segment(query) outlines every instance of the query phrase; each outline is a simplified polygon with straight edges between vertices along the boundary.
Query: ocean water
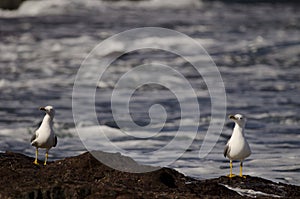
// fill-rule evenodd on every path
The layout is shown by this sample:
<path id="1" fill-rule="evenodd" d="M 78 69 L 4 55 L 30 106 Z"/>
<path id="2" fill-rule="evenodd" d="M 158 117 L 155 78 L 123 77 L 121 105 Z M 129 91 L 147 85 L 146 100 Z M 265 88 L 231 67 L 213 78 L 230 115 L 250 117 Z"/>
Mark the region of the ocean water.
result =
<path id="1" fill-rule="evenodd" d="M 221 75 L 226 93 L 226 114 L 244 113 L 248 120 L 245 132 L 253 154 L 245 161 L 244 173 L 286 183 L 300 184 L 300 101 L 300 47 L 299 4 L 229 4 L 218 2 L 203 2 L 195 0 L 183 1 L 159 1 L 155 0 L 136 2 L 122 1 L 113 3 L 105 1 L 48 0 L 43 2 L 37 1 L 27 1 L 17 11 L 0 11 L 0 151 L 10 150 L 34 156 L 34 150 L 29 141 L 32 134 L 45 114 L 37 109 L 41 106 L 52 105 L 56 108 L 55 130 L 59 138 L 58 146 L 50 151 L 51 160 L 77 155 L 89 149 L 112 151 L 111 144 L 119 148 L 122 154 L 129 155 L 140 162 L 155 165 L 166 165 L 195 178 L 204 179 L 226 175 L 229 171 L 229 162 L 223 156 L 223 149 L 232 131 L 233 123 L 226 118 L 224 126 L 219 120 L 222 130 L 211 152 L 204 158 L 199 158 L 199 152 L 212 116 L 212 103 L 208 86 L 204 79 L 186 59 L 173 53 L 157 49 L 141 49 L 126 53 L 126 49 L 150 45 L 160 48 L 180 49 L 186 43 L 181 39 L 173 36 L 155 37 L 147 35 L 133 42 L 129 39 L 125 42 L 114 40 L 104 48 L 94 51 L 96 56 L 89 59 L 90 68 L 86 72 L 83 80 L 78 82 L 83 89 L 77 94 L 81 100 L 74 104 L 72 94 L 78 72 L 84 60 L 95 46 L 109 37 L 126 30 L 143 27 L 161 27 L 177 31 L 190 37 L 202 45 L 215 63 Z M 107 69 L 100 78 L 99 57 L 109 58 L 118 57 Z M 203 54 L 197 55 L 195 49 L 185 49 L 189 60 L 196 60 L 201 63 L 207 63 L 207 58 Z M 116 89 L 116 83 L 126 74 L 130 74 L 127 80 L 121 83 L 119 92 L 115 93 L 114 108 L 111 103 L 112 95 Z M 195 93 L 181 89 L 179 99 L 174 89 L 181 88 L 184 81 L 179 78 L 184 77 Z M 129 113 L 120 108 L 129 93 L 124 92 L 133 89 L 128 106 Z M 195 95 L 200 112 L 199 117 L 195 117 L 193 99 Z M 90 91 L 95 93 L 92 103 L 93 107 L 87 106 L 89 102 L 85 100 Z M 172 141 L 176 136 L 175 144 L 158 153 L 157 151 Z M 81 113 L 78 121 L 74 123 L 73 112 Z M 131 72 L 138 66 L 147 66 L 138 73 Z M 165 75 L 165 69 L 170 73 L 170 68 L 176 70 L 177 74 Z M 146 85 L 136 86 L 143 80 L 149 81 Z M 99 136 L 99 124 L 105 136 Z M 181 107 L 185 107 L 187 114 L 182 115 Z M 238 162 L 234 166 L 234 171 L 238 174 Z M 93 83 L 95 76 L 99 80 Z M 160 86 L 157 81 L 164 82 Z M 96 120 L 90 119 L 96 116 Z"/>

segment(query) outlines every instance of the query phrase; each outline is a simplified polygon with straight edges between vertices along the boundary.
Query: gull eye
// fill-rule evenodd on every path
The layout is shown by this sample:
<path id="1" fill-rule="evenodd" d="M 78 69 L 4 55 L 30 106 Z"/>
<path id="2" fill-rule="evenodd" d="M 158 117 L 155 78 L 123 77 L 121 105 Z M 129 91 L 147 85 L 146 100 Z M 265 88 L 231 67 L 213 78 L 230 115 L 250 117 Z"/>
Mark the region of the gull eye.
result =
<path id="1" fill-rule="evenodd" d="M 244 119 L 242 118 L 244 117 L 240 117 L 240 120 Z"/>

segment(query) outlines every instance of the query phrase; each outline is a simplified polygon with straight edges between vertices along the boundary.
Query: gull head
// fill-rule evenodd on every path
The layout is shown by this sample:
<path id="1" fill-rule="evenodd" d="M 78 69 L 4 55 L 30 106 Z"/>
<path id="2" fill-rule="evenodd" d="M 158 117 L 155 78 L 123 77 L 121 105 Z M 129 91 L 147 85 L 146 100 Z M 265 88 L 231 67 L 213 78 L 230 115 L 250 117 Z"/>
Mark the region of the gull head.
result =
<path id="1" fill-rule="evenodd" d="M 241 127 L 243 127 L 241 128 L 245 127 L 246 121 L 247 121 L 245 117 L 244 116 L 240 114 L 235 114 L 237 115 L 229 115 L 229 119 L 233 120 L 233 121 Z"/>
<path id="2" fill-rule="evenodd" d="M 46 112 L 46 114 L 48 114 L 52 119 L 54 117 L 55 113 L 55 111 L 53 107 L 51 106 L 46 106 L 44 107 L 40 107 L 40 110 L 42 110 Z"/>

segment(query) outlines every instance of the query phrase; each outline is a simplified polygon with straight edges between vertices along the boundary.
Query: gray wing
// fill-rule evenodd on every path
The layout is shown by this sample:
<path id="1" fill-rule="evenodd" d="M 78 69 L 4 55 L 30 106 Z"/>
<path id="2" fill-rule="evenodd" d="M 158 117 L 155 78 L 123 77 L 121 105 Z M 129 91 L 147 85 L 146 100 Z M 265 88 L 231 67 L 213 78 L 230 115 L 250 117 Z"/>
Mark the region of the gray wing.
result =
<path id="1" fill-rule="evenodd" d="M 56 147 L 57 143 L 57 136 L 55 134 L 54 139 L 54 143 L 53 147 Z"/>
<path id="2" fill-rule="evenodd" d="M 227 143 L 224 149 L 224 154 L 223 152 L 224 156 L 225 158 L 230 151 L 230 148 L 228 144 Z"/>
<path id="3" fill-rule="evenodd" d="M 30 142 L 31 142 L 35 140 L 37 136 L 36 137 L 36 133 L 34 133 L 31 138 Z"/>

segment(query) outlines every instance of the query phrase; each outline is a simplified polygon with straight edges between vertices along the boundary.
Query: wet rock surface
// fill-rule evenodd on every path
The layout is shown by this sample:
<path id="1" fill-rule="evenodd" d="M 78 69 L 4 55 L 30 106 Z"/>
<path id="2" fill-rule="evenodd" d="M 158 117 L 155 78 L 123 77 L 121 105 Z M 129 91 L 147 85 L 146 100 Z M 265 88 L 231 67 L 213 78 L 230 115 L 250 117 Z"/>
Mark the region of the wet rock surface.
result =
<path id="1" fill-rule="evenodd" d="M 0 9 L 14 10 L 19 8 L 20 6 L 25 0 L 1 0 L 0 3 Z"/>
<path id="2" fill-rule="evenodd" d="M 221 198 L 238 198 L 245 197 L 268 198 L 300 198 L 300 187 L 281 183 L 277 183 L 258 177 L 247 176 L 244 178 L 237 177 L 230 179 L 224 176 L 215 179 L 199 180 L 188 177 L 170 168 L 162 168 L 158 170 L 146 173 L 134 173 L 122 172 L 111 168 L 101 163 L 88 152 L 74 157 L 70 157 L 52 162 L 45 166 L 40 161 L 40 165 L 33 165 L 33 158 L 17 153 L 8 152 L 0 154 L 0 198 L 120 198 Z M 138 168 L 139 165 L 130 158 L 116 154 L 100 152 L 92 152 L 105 158 L 119 159 L 120 167 L 128 167 L 133 166 Z M 146 166 L 140 166 L 142 168 Z"/>

